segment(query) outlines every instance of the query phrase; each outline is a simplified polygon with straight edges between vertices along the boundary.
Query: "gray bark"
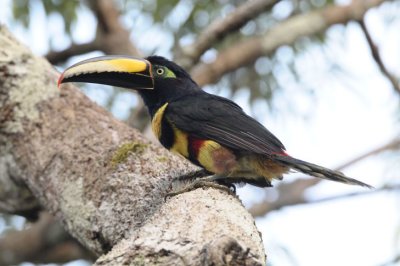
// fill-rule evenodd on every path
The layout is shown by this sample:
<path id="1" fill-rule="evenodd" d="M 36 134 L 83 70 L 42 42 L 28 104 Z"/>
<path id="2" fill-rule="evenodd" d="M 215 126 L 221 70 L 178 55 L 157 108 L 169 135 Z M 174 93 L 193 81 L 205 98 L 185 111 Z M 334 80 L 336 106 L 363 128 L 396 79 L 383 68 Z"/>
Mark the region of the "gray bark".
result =
<path id="1" fill-rule="evenodd" d="M 182 158 L 174 155 L 144 139 L 138 132 L 112 117 L 109 113 L 92 102 L 76 88 L 66 84 L 59 90 L 56 85 L 59 74 L 42 58 L 33 56 L 30 51 L 15 40 L 4 26 L 0 26 L 0 211 L 16 213 L 42 207 L 54 214 L 62 223 L 69 233 L 95 254 L 102 255 L 95 264 L 102 265 L 129 263 L 141 265 L 153 264 L 162 265 L 265 265 L 265 255 L 260 235 L 251 216 L 236 197 L 212 188 L 202 188 L 164 200 L 164 195 L 180 185 L 172 182 L 173 178 L 198 170 Z"/>

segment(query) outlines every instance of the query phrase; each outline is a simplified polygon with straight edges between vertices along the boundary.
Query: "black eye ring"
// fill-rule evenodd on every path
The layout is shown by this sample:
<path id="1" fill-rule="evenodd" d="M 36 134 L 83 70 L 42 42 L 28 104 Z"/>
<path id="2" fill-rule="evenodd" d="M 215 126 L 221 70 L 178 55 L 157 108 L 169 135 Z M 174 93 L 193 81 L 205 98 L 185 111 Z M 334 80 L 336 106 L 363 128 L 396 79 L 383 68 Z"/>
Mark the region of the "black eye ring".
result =
<path id="1" fill-rule="evenodd" d="M 165 71 L 163 68 L 158 68 L 157 67 L 156 72 L 158 75 L 163 75 Z"/>

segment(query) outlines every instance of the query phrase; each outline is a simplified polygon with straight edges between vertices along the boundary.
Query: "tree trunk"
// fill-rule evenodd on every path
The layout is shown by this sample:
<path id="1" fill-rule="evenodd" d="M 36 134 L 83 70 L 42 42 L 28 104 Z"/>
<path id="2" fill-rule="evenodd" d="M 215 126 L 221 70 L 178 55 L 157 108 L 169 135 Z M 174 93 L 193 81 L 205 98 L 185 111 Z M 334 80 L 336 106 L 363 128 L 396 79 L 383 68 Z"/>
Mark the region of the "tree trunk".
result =
<path id="1" fill-rule="evenodd" d="M 223 191 L 211 188 L 202 188 L 164 200 L 166 193 L 183 185 L 171 181 L 176 177 L 198 170 L 185 160 L 146 140 L 138 132 L 112 117 L 109 113 L 92 102 L 72 85 L 65 85 L 59 90 L 56 85 L 59 74 L 42 58 L 33 56 L 30 51 L 15 40 L 4 26 L 0 27 L 0 211 L 11 213 L 36 212 L 39 206 L 48 210 L 60 220 L 68 232 L 94 253 L 101 256 L 95 264 L 102 265 L 130 263 L 136 265 L 265 265 L 265 255 L 261 238 L 252 218 L 237 198 Z"/>

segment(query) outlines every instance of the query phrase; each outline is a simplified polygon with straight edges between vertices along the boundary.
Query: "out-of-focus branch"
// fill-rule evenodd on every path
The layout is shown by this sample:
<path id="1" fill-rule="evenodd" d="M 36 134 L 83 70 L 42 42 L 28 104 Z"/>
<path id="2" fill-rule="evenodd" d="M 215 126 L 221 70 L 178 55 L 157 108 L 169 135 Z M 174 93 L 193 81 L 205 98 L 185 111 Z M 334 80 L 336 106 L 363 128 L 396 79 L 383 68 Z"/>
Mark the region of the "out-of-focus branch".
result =
<path id="1" fill-rule="evenodd" d="M 394 257 L 394 258 L 387 262 L 381 265 L 382 266 L 393 266 L 398 265 L 398 264 L 400 261 L 400 254 L 398 254 L 398 255 Z"/>
<path id="2" fill-rule="evenodd" d="M 368 157 L 387 151 L 400 149 L 400 138 L 396 138 L 383 145 L 373 149 L 361 155 L 356 157 L 349 161 L 337 167 L 337 171 L 348 167 Z"/>
<path id="3" fill-rule="evenodd" d="M 363 196 L 375 193 L 379 193 L 385 191 L 400 190 L 400 185 L 385 186 L 378 188 L 369 190 L 362 192 L 355 192 L 328 197 L 312 200 L 305 200 L 303 195 L 304 193 L 304 188 L 307 189 L 317 184 L 321 180 L 309 179 L 299 179 L 291 183 L 284 184 L 284 189 L 279 189 L 280 191 L 287 190 L 287 195 L 282 195 L 281 199 L 272 202 L 256 204 L 249 211 L 255 217 L 259 217 L 263 216 L 269 212 L 275 210 L 277 210 L 284 207 L 305 204 L 316 204 L 336 200 L 345 199 L 358 196 Z"/>
<path id="4" fill-rule="evenodd" d="M 63 263 L 78 259 L 94 260 L 95 259 L 94 255 L 90 253 L 68 234 L 60 224 L 48 213 L 42 212 L 38 221 L 21 231 L 9 231 L 0 238 L 0 265 L 15 265 L 27 261 L 37 263 Z"/>
<path id="5" fill-rule="evenodd" d="M 304 192 L 311 187 L 312 187 L 319 183 L 322 179 L 311 178 L 313 179 L 298 179 L 292 182 L 288 183 L 282 183 L 277 187 L 278 195 L 279 195 L 277 199 L 273 201 L 268 201 L 266 200 L 259 203 L 253 205 L 248 211 L 255 217 L 263 216 L 272 211 L 277 210 L 283 207 L 310 203 L 304 196 Z M 366 158 L 380 153 L 385 151 L 399 149 L 400 147 L 400 138 L 396 138 L 383 145 L 353 159 L 339 166 L 334 170 L 341 170 Z"/>
<path id="6" fill-rule="evenodd" d="M 143 101 L 140 101 L 133 111 L 132 110 L 128 118 L 127 117 L 126 123 L 130 126 L 135 128 L 143 132 L 146 127 L 149 123 L 149 115 L 147 109 L 144 105 Z"/>
<path id="7" fill-rule="evenodd" d="M 250 207 L 248 211 L 255 217 L 261 217 L 272 211 L 281 209 L 282 207 L 295 205 L 307 202 L 304 196 L 304 192 L 309 188 L 314 186 L 322 180 L 315 178 L 309 179 L 301 178 L 289 183 L 281 183 L 276 189 L 278 193 L 278 198 L 272 201 L 265 200 Z"/>
<path id="8" fill-rule="evenodd" d="M 141 52 L 136 47 L 130 39 L 130 32 L 121 24 L 120 13 L 115 4 L 115 1 L 101 0 L 89 0 L 89 5 L 93 11 L 98 20 L 98 27 L 96 37 L 96 41 L 98 44 L 100 50 L 107 54 L 123 54 L 135 56 L 141 56 Z M 148 123 L 146 119 L 148 118 L 147 110 L 142 103 L 136 107 L 134 112 L 130 114 L 130 115 L 126 122 L 129 126 L 137 127 L 142 132 Z"/>
<path id="9" fill-rule="evenodd" d="M 285 21 L 278 24 L 260 36 L 246 39 L 236 44 L 232 45 L 220 52 L 214 62 L 206 64 L 199 64 L 195 66 L 192 72 L 193 78 L 201 85 L 213 83 L 217 81 L 225 74 L 253 62 L 261 56 L 271 54 L 279 47 L 283 45 L 291 45 L 301 37 L 314 35 L 322 32 L 334 24 L 344 24 L 352 20 L 360 20 L 369 9 L 377 6 L 384 2 L 384 0 L 376 0 L 364 1 L 358 0 L 344 6 L 334 5 L 330 5 L 324 8 L 306 13 L 297 15 L 289 18 Z"/>
<path id="10" fill-rule="evenodd" d="M 334 200 L 338 200 L 352 197 L 369 195 L 370 194 L 379 193 L 385 191 L 387 191 L 400 190 L 400 185 L 389 185 L 387 186 L 383 186 L 379 188 L 363 191 L 365 192 L 355 192 L 344 194 L 328 197 L 307 201 L 306 204 L 313 204 L 326 202 Z M 303 203 L 298 203 L 301 204 Z"/>
<path id="11" fill-rule="evenodd" d="M 89 6 L 92 10 L 98 21 L 97 31 L 95 40 L 85 44 L 73 44 L 65 50 L 49 52 L 46 57 L 53 65 L 67 60 L 69 57 L 86 53 L 96 50 L 102 51 L 106 54 L 124 54 L 136 56 L 140 55 L 140 53 L 130 39 L 130 33 L 121 23 L 119 19 L 120 13 L 115 5 L 115 1 L 100 0 L 96 1 L 93 0 L 89 1 Z"/>
<path id="12" fill-rule="evenodd" d="M 391 83 L 393 87 L 394 90 L 399 94 L 400 94 L 400 84 L 397 78 L 391 73 L 389 71 L 383 62 L 379 52 L 379 48 L 377 46 L 374 42 L 366 26 L 364 19 L 361 19 L 359 22 L 361 28 L 365 36 L 373 58 L 383 75 L 387 77 L 387 78 Z"/>
<path id="13" fill-rule="evenodd" d="M 199 61 L 200 56 L 216 42 L 222 39 L 230 33 L 239 29 L 252 19 L 274 6 L 280 0 L 253 0 L 245 2 L 224 18 L 213 21 L 204 31 L 200 33 L 196 41 L 190 45 L 182 48 L 183 52 L 184 58 L 180 59 L 179 63 L 186 68 L 189 68 Z"/>
<path id="14" fill-rule="evenodd" d="M 102 51 L 107 54 L 124 54 L 136 56 L 141 54 L 138 50 L 130 40 L 130 32 L 121 24 L 120 17 L 120 13 L 116 6 L 115 1 L 101 0 L 90 0 L 89 4 L 95 15 L 98 20 L 98 29 L 96 38 Z"/>
<path id="15" fill-rule="evenodd" d="M 74 56 L 87 53 L 96 50 L 100 49 L 100 47 L 96 41 L 93 41 L 88 43 L 82 44 L 73 44 L 64 50 L 58 51 L 52 51 L 50 52 L 45 56 L 52 64 L 56 64 L 65 61 L 69 58 L 73 56 Z"/>
<path id="16" fill-rule="evenodd" d="M 39 203 L 23 181 L 19 177 L 19 170 L 10 156 L 2 156 L 0 151 L 0 213 L 11 214 L 15 214 L 23 216 L 29 220 L 36 220 L 41 207 Z M 3 126 L 2 120 L 6 119 L 9 115 L 7 106 L 0 106 L 0 132 Z M 0 146 L 3 140 L 0 139 Z"/>

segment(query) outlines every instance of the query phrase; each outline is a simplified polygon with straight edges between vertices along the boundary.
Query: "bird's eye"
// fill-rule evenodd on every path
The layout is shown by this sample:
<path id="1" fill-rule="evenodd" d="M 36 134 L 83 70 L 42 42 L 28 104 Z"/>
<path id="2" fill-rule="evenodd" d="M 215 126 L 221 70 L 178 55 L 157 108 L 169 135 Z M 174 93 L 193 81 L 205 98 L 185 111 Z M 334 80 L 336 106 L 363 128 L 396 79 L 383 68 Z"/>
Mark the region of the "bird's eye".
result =
<path id="1" fill-rule="evenodd" d="M 157 68 L 156 71 L 157 74 L 161 76 L 162 75 L 166 72 L 165 71 L 163 68 Z"/>

